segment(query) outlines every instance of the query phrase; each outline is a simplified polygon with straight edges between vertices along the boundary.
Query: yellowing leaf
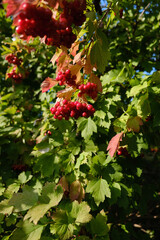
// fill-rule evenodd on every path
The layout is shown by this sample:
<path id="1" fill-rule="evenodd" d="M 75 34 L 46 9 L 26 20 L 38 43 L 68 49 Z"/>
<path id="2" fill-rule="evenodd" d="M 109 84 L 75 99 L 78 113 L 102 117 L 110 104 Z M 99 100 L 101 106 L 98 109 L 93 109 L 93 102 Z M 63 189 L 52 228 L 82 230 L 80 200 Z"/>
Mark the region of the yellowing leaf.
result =
<path id="1" fill-rule="evenodd" d="M 72 56 L 76 56 L 76 52 L 78 51 L 79 47 L 79 42 L 74 42 L 71 47 L 70 52 L 70 53 Z"/>
<path id="2" fill-rule="evenodd" d="M 69 101 L 71 100 L 71 98 L 72 94 L 76 91 L 71 87 L 69 88 L 65 88 L 65 89 L 58 92 L 57 93 L 57 97 L 60 98 L 64 98 Z"/>
<path id="3" fill-rule="evenodd" d="M 127 123 L 127 127 L 129 131 L 133 131 L 137 133 L 140 131 L 140 126 L 144 125 L 143 124 L 143 122 L 139 116 L 135 116 L 137 117 L 132 117 L 128 119 Z"/>
<path id="4" fill-rule="evenodd" d="M 51 60 L 51 61 L 54 67 L 56 61 L 62 52 L 62 50 L 58 48 L 57 47 L 56 52 L 53 56 Z"/>

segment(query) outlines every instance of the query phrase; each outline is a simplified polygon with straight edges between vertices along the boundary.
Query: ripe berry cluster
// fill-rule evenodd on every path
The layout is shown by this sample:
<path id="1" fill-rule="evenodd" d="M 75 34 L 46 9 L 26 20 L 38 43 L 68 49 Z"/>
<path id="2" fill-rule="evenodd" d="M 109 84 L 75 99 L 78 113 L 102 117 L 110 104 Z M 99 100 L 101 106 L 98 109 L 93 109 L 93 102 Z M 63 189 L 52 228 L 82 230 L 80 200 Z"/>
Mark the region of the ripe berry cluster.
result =
<path id="1" fill-rule="evenodd" d="M 59 83 L 59 85 L 63 85 L 66 84 L 70 86 L 77 86 L 75 81 L 76 79 L 76 75 L 71 75 L 71 71 L 68 69 L 63 73 L 60 71 L 57 76 L 56 79 Z"/>
<path id="2" fill-rule="evenodd" d="M 7 74 L 8 76 L 8 78 L 10 78 L 14 80 L 14 82 L 18 84 L 22 82 L 23 77 L 21 73 L 16 73 L 16 68 L 13 68 L 11 72 Z"/>
<path id="3" fill-rule="evenodd" d="M 86 6 L 86 0 L 76 0 L 70 1 L 64 0 L 62 1 L 63 9 L 63 14 L 62 12 L 60 19 L 63 21 L 61 22 L 66 22 L 68 26 L 72 24 L 72 23 L 76 25 L 77 26 L 81 26 L 85 20 L 86 18 L 84 13 L 82 12 L 85 10 Z"/>
<path id="4" fill-rule="evenodd" d="M 44 133 L 45 137 L 47 135 L 50 135 L 48 136 L 52 135 L 51 131 L 49 130 L 48 130 Z"/>
<path id="5" fill-rule="evenodd" d="M 5 59 L 11 64 L 13 64 L 19 66 L 21 64 L 22 60 L 17 57 L 17 56 L 12 53 L 8 55 L 7 55 Z"/>
<path id="6" fill-rule="evenodd" d="M 23 3 L 21 7 L 21 12 L 18 16 L 18 23 L 17 21 L 18 26 L 17 26 L 16 30 L 18 34 L 21 34 L 21 37 L 25 38 L 28 36 L 36 37 L 38 36 L 42 37 L 46 36 L 45 43 L 48 45 L 54 45 L 58 47 L 61 45 L 67 46 L 65 47 L 70 48 L 72 43 L 76 40 L 76 35 L 72 33 L 72 29 L 71 26 L 73 22 L 76 25 L 81 25 L 85 20 L 85 14 L 84 16 L 83 11 L 85 8 L 85 3 L 81 4 L 81 0 L 75 0 L 72 2 L 68 3 L 67 0 L 64 6 L 63 12 L 60 16 L 59 20 L 54 19 L 52 16 L 52 11 L 48 8 L 38 7 L 34 5 L 27 3 Z M 75 10 L 72 5 L 79 6 L 80 8 L 79 10 Z M 79 13 L 76 11 L 79 11 L 80 15 L 76 15 Z M 67 8 L 71 6 L 71 9 Z M 71 17 L 73 13 L 74 17 Z"/>
<path id="7" fill-rule="evenodd" d="M 126 147 L 120 147 L 117 152 L 118 155 L 121 156 L 119 155 L 125 156 L 129 156 L 128 149 L 127 151 Z"/>
<path id="8" fill-rule="evenodd" d="M 23 164 L 14 164 L 13 166 L 12 164 L 12 168 L 15 172 L 16 171 L 22 172 L 27 170 L 27 166 Z"/>
<path id="9" fill-rule="evenodd" d="M 70 101 L 70 102 L 65 99 L 66 100 L 63 100 L 62 104 L 59 102 L 56 103 L 55 106 L 50 109 L 51 113 L 54 114 L 54 118 L 60 120 L 62 120 L 64 118 L 66 120 L 68 120 L 70 116 L 71 117 L 77 119 L 80 117 L 83 117 L 88 118 L 88 117 L 93 115 L 95 111 L 94 107 L 91 105 L 85 103 L 81 103 L 77 101 L 74 102 Z"/>
<path id="10" fill-rule="evenodd" d="M 18 16 L 18 25 L 16 29 L 17 33 L 20 34 L 24 34 L 24 35 L 36 37 L 37 36 L 44 37 L 48 32 L 53 31 L 51 30 L 55 28 L 55 23 L 52 19 L 52 13 L 50 9 L 41 7 L 36 7 L 38 6 L 27 3 L 23 3 L 21 7 L 21 12 Z"/>
<path id="11" fill-rule="evenodd" d="M 89 82 L 87 84 L 83 84 L 79 86 L 80 93 L 79 91 L 78 96 L 81 97 L 82 97 L 83 94 L 87 94 L 89 96 L 93 99 L 95 99 L 97 97 L 98 91 L 97 84 Z"/>

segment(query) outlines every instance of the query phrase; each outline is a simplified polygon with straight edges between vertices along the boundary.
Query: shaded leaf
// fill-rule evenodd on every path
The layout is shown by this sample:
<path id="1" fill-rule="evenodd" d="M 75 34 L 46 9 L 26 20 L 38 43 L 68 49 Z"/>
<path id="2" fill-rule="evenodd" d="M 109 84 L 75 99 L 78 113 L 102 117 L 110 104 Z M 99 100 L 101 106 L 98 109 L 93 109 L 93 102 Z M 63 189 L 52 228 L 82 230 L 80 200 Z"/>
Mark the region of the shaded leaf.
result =
<path id="1" fill-rule="evenodd" d="M 104 236 L 108 235 L 109 229 L 106 223 L 106 217 L 99 213 L 100 214 L 97 214 L 96 218 L 92 219 L 90 223 L 90 226 L 92 235 L 100 236 Z"/>
<path id="2" fill-rule="evenodd" d="M 44 227 L 44 225 L 35 225 L 32 223 L 28 221 L 20 221 L 22 222 L 18 223 L 18 227 L 14 232 L 10 238 L 12 240 L 39 240 L 41 237 L 42 232 Z"/>
<path id="3" fill-rule="evenodd" d="M 38 195 L 35 191 L 34 189 L 33 189 L 29 186 L 24 186 L 23 191 L 22 193 L 14 193 L 13 196 L 9 202 L 10 207 L 11 206 L 14 206 L 14 212 L 18 212 L 27 210 L 33 206 L 34 206 L 38 199 Z"/>

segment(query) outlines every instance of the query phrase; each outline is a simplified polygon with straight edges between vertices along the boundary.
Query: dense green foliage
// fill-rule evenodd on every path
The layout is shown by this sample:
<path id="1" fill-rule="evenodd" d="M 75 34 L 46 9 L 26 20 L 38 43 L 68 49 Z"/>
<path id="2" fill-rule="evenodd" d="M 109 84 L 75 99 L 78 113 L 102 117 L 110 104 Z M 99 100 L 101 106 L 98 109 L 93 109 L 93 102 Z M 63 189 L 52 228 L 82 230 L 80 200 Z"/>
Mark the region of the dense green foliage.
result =
<path id="1" fill-rule="evenodd" d="M 109 0 L 110 11 L 106 10 L 106 0 L 101 5 L 105 5 L 102 16 L 95 12 L 95 8 L 91 0 L 86 14 L 87 18 L 80 33 L 83 39 L 79 46 L 79 53 L 87 46 L 92 46 L 90 53 L 91 63 L 97 65 L 97 69 L 94 73 L 101 79 L 103 92 L 98 94 L 98 100 L 88 99 L 89 103 L 93 104 L 96 111 L 93 117 L 57 121 L 49 111 L 57 99 L 56 91 L 63 90 L 62 86 L 56 85 L 46 92 L 42 93 L 40 85 L 46 77 L 56 78 L 56 66 L 50 61 L 56 51 L 55 47 L 45 45 L 39 38 L 31 39 L 27 42 L 15 37 L 13 40 L 14 29 L 11 18 L 6 18 L 4 9 L 0 9 L 0 83 L 0 239 L 5 240 L 50 240 L 54 239 L 95 240 L 140 240 L 159 239 L 159 226 L 160 202 L 159 198 L 160 174 L 160 85 L 159 39 L 160 9 L 158 1 L 154 0 L 121 1 Z M 17 68 L 20 73 L 27 73 L 21 84 L 16 84 L 5 74 L 11 71 L 13 67 L 6 62 L 5 55 L 16 52 L 18 57 L 22 59 L 22 65 Z M 121 133 L 122 141 L 115 140 L 110 146 L 115 153 L 113 157 L 108 154 L 107 147 L 111 139 L 118 133 Z M 88 80 L 90 76 L 86 74 L 84 78 Z M 77 35 L 80 30 L 74 29 Z M 123 8 L 123 16 L 119 15 Z"/>

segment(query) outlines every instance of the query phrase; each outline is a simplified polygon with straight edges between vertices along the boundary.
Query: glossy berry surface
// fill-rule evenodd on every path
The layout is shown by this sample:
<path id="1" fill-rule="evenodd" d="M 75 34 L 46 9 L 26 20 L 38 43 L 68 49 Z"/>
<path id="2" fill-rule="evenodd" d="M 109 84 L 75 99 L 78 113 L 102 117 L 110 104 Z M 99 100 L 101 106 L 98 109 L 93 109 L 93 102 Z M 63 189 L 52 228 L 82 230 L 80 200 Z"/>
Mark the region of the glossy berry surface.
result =
<path id="1" fill-rule="evenodd" d="M 98 90 L 98 88 L 96 84 L 94 83 L 88 82 L 87 84 L 83 84 L 79 86 L 80 93 L 79 91 L 78 96 L 81 97 L 82 97 L 83 94 L 87 94 L 89 96 L 93 99 L 97 98 Z"/>
<path id="2" fill-rule="evenodd" d="M 55 119 L 61 120 L 63 119 L 67 120 L 71 117 L 72 118 L 78 119 L 79 117 L 83 117 L 87 118 L 93 115 L 95 111 L 94 107 L 91 105 L 86 103 L 82 103 L 77 101 L 73 102 L 71 101 L 63 100 L 63 102 L 62 103 L 58 102 L 55 105 L 55 106 L 50 109 L 51 113 L 53 114 Z"/>
<path id="3" fill-rule="evenodd" d="M 60 72 L 58 74 L 56 78 L 56 79 L 59 83 L 59 85 L 64 85 L 66 84 L 70 86 L 75 86 L 75 87 L 77 86 L 76 81 L 76 75 L 72 75 L 70 70 L 68 68 L 64 73 Z"/>

